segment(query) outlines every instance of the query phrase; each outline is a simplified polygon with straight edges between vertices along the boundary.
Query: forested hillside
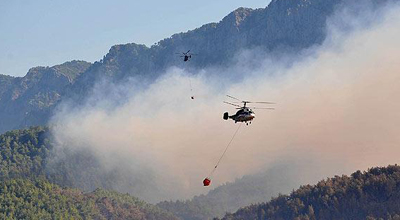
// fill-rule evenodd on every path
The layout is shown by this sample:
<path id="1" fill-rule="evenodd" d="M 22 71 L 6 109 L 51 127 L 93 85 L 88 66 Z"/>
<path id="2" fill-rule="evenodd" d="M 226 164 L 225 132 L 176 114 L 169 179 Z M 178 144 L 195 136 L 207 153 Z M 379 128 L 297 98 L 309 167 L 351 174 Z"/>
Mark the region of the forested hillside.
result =
<path id="1" fill-rule="evenodd" d="M 34 180 L 39 177 L 64 187 L 72 187 L 90 191 L 98 188 L 113 189 L 118 190 L 120 176 L 125 174 L 123 170 L 104 170 L 99 162 L 90 152 L 83 151 L 75 152 L 63 152 L 66 157 L 53 160 L 54 156 L 54 146 L 48 128 L 42 127 L 34 127 L 27 129 L 10 131 L 0 136 L 0 153 L 3 159 L 0 164 L 0 179 L 7 179 L 21 178 Z M 237 180 L 233 183 L 228 183 L 211 191 L 206 195 L 199 195 L 188 201 L 164 202 L 159 203 L 158 207 L 167 210 L 184 219 L 209 219 L 215 217 L 222 217 L 227 212 L 232 212 L 242 207 L 253 203 L 262 202 L 276 195 L 280 192 L 287 192 L 296 187 L 295 182 L 291 183 L 290 176 L 293 176 L 293 171 L 283 167 L 276 167 L 270 169 L 263 173 L 253 176 L 247 176 Z M 133 181 L 127 177 L 123 179 L 129 181 Z M 284 174 L 276 174 L 279 172 L 284 172 Z"/>
<path id="2" fill-rule="evenodd" d="M 40 127 L 33 127 L 35 128 L 20 130 L 16 130 L 8 132 L 0 136 L 0 153 L 1 157 L 0 168 L 0 179 L 25 178 L 35 178 L 39 176 L 44 176 L 45 172 L 46 160 L 52 148 L 52 145 L 47 137 L 47 129 Z"/>
<path id="3" fill-rule="evenodd" d="M 400 166 L 395 165 L 386 167 L 378 167 L 370 169 L 366 172 L 357 171 L 350 176 L 337 176 L 321 181 L 315 185 L 309 185 L 303 186 L 289 195 L 282 195 L 267 203 L 245 207 L 233 214 L 229 214 L 223 218 L 224 220 L 245 219 L 348 219 L 400 219 Z"/>
<path id="4" fill-rule="evenodd" d="M 50 182 L 69 187 L 79 188 L 86 191 L 90 191 L 99 188 L 112 189 L 119 190 L 119 180 L 125 173 L 121 166 L 121 170 L 110 169 L 104 169 L 93 153 L 85 150 L 79 151 L 64 151 L 60 152 L 56 151 L 51 135 L 47 127 L 32 127 L 27 129 L 9 131 L 0 136 L 0 154 L 2 158 L 0 165 L 0 178 L 4 179 L 21 178 L 28 178 L 33 179 L 40 177 L 48 179 Z M 124 183 L 134 187 L 136 183 Z M 125 176 L 124 180 L 129 181 L 133 180 Z M 61 159 L 60 154 L 63 155 Z"/>
<path id="5" fill-rule="evenodd" d="M 124 174 L 124 170 L 113 170 L 105 171 L 101 165 L 91 153 L 85 151 L 73 152 L 64 152 L 65 158 L 59 158 L 56 160 L 51 160 L 54 156 L 54 144 L 52 143 L 48 128 L 42 127 L 33 127 L 28 129 L 10 131 L 0 136 L 0 153 L 3 159 L 0 164 L 0 178 L 4 179 L 23 178 L 34 179 L 41 177 L 62 186 L 74 187 L 89 191 L 99 188 L 114 189 L 118 189 L 118 182 L 120 175 Z M 275 173 L 286 169 L 282 167 L 273 168 L 262 174 L 255 176 L 247 176 L 238 180 L 234 183 L 229 183 L 217 188 L 206 195 L 197 196 L 191 200 L 186 201 L 168 202 L 161 202 L 158 206 L 171 212 L 184 219 L 203 219 L 212 218 L 217 216 L 221 217 L 228 211 L 232 212 L 243 206 L 253 203 L 261 202 L 268 198 L 275 196 L 280 192 L 287 192 L 297 185 L 286 184 L 289 182 L 290 171 L 286 171 L 286 175 L 276 175 Z"/>
<path id="6" fill-rule="evenodd" d="M 97 219 L 178 219 L 171 214 L 161 210 L 161 209 L 141 201 L 127 194 L 120 194 L 115 192 L 98 189 L 91 193 L 84 193 L 78 189 L 66 188 L 65 187 L 72 184 L 66 180 L 69 175 L 67 167 L 59 166 L 60 170 L 53 170 L 50 176 L 47 166 L 53 147 L 51 140 L 48 135 L 48 129 L 41 127 L 35 127 L 28 129 L 10 131 L 0 136 L 0 153 L 1 157 L 0 168 L 0 180 L 0 219 L 58 219 L 63 218 L 86 219 L 90 218 Z M 61 186 L 54 184 L 59 183 Z"/>
<path id="7" fill-rule="evenodd" d="M 337 176 L 320 182 L 313 186 L 309 185 L 303 186 L 288 196 L 280 196 L 267 203 L 246 207 L 233 214 L 227 215 L 224 219 L 356 219 L 364 219 L 368 217 L 389 219 L 394 218 L 400 213 L 400 166 L 395 165 L 381 168 L 375 168 L 363 173 L 358 171 L 349 176 Z M 16 191 L 7 192 L 10 196 L 26 188 L 41 190 L 47 190 L 47 188 L 41 188 L 36 184 L 44 181 L 46 185 L 60 189 L 55 183 L 65 186 L 72 186 L 70 178 L 82 178 L 73 175 L 68 168 L 68 164 L 60 164 L 49 172 L 47 167 L 48 159 L 52 152 L 53 147 L 46 128 L 37 127 L 29 129 L 11 131 L 0 136 L 0 153 L 2 158 L 0 166 L 0 175 L 3 185 L 24 185 Z M 158 203 L 158 206 L 171 212 L 184 219 L 208 219 L 222 215 L 226 211 L 231 211 L 243 205 L 261 201 L 268 201 L 274 192 L 287 191 L 290 186 L 285 184 L 286 180 L 284 174 L 281 179 L 270 179 L 268 175 L 257 177 L 247 177 L 217 188 L 206 195 L 198 196 L 189 201 L 167 202 Z M 68 202 L 76 199 L 80 201 L 92 194 L 83 195 L 79 192 L 72 198 L 60 200 L 63 202 L 56 213 L 70 213 L 69 215 L 84 216 L 83 211 L 70 206 Z M 80 175 L 99 172 L 93 164 Z M 23 211 L 19 214 L 14 211 L 23 209 L 19 208 L 8 212 L 14 215 L 29 215 Z M 43 216 L 51 216 L 52 212 L 43 210 Z M 89 214 L 97 213 L 98 206 Z M 69 158 L 78 162 L 79 158 Z M 64 192 L 71 192 L 69 188 Z M 84 158 L 80 158 L 84 161 L 89 162 Z M 6 189 L 10 187 L 2 187 L 1 189 Z M 0 203 L 9 205 L 9 203 Z"/>
<path id="8" fill-rule="evenodd" d="M 154 206 L 145 203 L 129 195 L 108 191 L 98 189 L 90 193 L 84 193 L 80 190 L 60 187 L 45 180 L 39 180 L 20 179 L 16 179 L 4 180 L 0 182 L 0 219 L 96 219 L 137 219 L 143 220 L 147 219 L 158 220 L 172 220 L 177 218 L 170 214 Z"/>
<path id="9" fill-rule="evenodd" d="M 79 190 L 59 187 L 56 183 L 64 187 L 69 185 L 68 178 L 68 168 L 62 166 L 54 168 L 50 175 L 47 169 L 48 158 L 52 153 L 53 146 L 47 132 L 46 128 L 36 127 L 30 129 L 10 131 L 0 136 L 0 152 L 1 156 L 0 175 L 2 180 L 0 190 L 4 196 L 0 198 L 1 208 L 3 215 L 25 218 L 35 213 L 42 219 L 48 219 L 61 216 L 73 216 L 77 218 L 84 218 L 90 216 L 96 219 L 125 219 L 129 216 L 146 216 L 141 219 L 175 219 L 172 215 L 158 209 L 163 208 L 177 215 L 183 219 L 210 219 L 213 215 L 220 216 L 222 212 L 247 203 L 246 198 L 256 198 L 268 201 L 272 191 L 287 190 L 283 186 L 285 181 L 291 181 L 284 178 L 280 179 L 269 180 L 268 176 L 258 178 L 248 177 L 215 189 L 205 196 L 198 196 L 189 201 L 181 202 L 162 202 L 156 208 L 130 196 L 97 189 L 94 193 L 83 193 Z M 306 185 L 286 196 L 282 195 L 267 203 L 245 207 L 233 214 L 226 215 L 223 219 L 363 219 L 370 218 L 399 219 L 400 213 L 400 166 L 391 166 L 371 169 L 366 172 L 357 171 L 350 176 L 337 176 L 320 182 L 314 186 Z M 281 184 L 283 188 L 270 188 Z M 260 184 L 260 179 L 265 179 L 264 185 Z"/>

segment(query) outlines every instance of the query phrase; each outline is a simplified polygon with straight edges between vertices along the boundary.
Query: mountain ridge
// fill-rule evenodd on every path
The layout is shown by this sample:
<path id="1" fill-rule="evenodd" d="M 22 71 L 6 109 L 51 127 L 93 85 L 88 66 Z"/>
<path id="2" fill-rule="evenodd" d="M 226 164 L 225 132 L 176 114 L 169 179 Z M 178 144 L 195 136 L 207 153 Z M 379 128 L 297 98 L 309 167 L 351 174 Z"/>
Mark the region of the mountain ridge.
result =
<path id="1" fill-rule="evenodd" d="M 0 125 L 0 132 L 32 125 L 43 125 L 47 121 L 51 114 L 51 110 L 60 100 L 65 88 L 74 83 L 77 76 L 85 71 L 91 64 L 84 61 L 72 61 L 50 67 L 35 67 L 30 69 L 24 77 L 14 77 L 12 78 L 3 76 L 0 82 L 2 85 L 0 91 L 0 117 L 3 121 Z"/>
<path id="2" fill-rule="evenodd" d="M 258 9 L 239 8 L 225 16 L 220 22 L 206 24 L 195 29 L 175 34 L 158 42 L 150 47 L 134 43 L 114 45 L 102 59 L 95 62 L 77 76 L 69 77 L 74 81 L 61 92 L 57 92 L 60 96 L 56 100 L 70 100 L 76 104 L 82 103 L 90 93 L 96 83 L 102 80 L 118 83 L 134 77 L 146 84 L 150 84 L 172 66 L 193 70 L 217 66 L 226 67 L 235 62 L 234 56 L 244 49 L 259 49 L 273 55 L 276 51 L 294 54 L 302 50 L 322 43 L 326 36 L 326 23 L 328 18 L 339 8 L 346 4 L 345 0 L 296 0 L 292 1 L 280 0 L 273 0 L 267 7 Z M 38 102 L 44 102 L 39 100 L 25 100 L 25 105 L 19 104 L 20 112 L 19 116 L 25 118 L 22 113 L 31 112 L 29 118 L 23 121 L 16 119 L 6 121 L 0 128 L 0 133 L 7 130 L 26 127 L 34 125 L 43 125 L 47 123 L 56 106 L 51 103 L 36 111 L 29 111 L 29 101 Z M 197 54 L 190 62 L 184 63 L 176 54 L 190 49 Z M 15 103 L 5 101 L 4 96 L 0 101 L 0 106 L 10 109 Z M 370 1 L 382 4 L 391 0 L 363 0 L 360 4 Z M 8 117 L 5 111 L 0 112 L 0 118 Z M 5 92 L 0 89 L 0 94 Z"/>

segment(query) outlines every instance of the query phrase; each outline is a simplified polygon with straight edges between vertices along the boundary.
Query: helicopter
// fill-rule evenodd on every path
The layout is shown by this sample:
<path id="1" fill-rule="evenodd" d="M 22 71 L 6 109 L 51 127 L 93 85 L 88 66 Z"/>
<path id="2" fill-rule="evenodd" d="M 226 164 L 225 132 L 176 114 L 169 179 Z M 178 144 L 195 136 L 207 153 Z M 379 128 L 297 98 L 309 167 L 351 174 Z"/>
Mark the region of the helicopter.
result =
<path id="1" fill-rule="evenodd" d="M 196 55 L 189 52 L 192 50 L 188 50 L 187 52 L 182 52 L 182 55 L 181 53 L 177 53 L 175 54 L 180 54 L 181 56 L 179 57 L 182 57 L 184 62 L 190 61 L 190 60 L 192 57 L 192 55 Z"/>
<path id="2" fill-rule="evenodd" d="M 238 110 L 239 109 L 236 113 L 236 114 L 229 116 L 229 112 L 225 112 L 223 115 L 223 119 L 226 120 L 231 119 L 235 121 L 235 123 L 240 122 L 245 122 L 247 126 L 248 125 L 251 124 L 252 120 L 255 118 L 255 114 L 252 108 L 255 109 L 265 109 L 274 110 L 274 108 L 268 108 L 248 107 L 247 105 L 248 103 L 267 104 L 276 104 L 272 102 L 260 102 L 244 101 L 234 97 L 228 95 L 226 96 L 237 101 L 239 101 L 239 103 L 243 103 L 243 106 L 229 102 L 224 101 L 224 103 L 235 106 Z"/>

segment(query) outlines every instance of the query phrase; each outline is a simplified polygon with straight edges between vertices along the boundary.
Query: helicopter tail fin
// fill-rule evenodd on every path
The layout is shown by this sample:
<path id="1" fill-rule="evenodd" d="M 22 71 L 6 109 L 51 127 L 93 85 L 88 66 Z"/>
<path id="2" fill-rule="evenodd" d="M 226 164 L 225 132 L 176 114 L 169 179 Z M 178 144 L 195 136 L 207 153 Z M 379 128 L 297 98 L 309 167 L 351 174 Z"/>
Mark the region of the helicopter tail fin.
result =
<path id="1" fill-rule="evenodd" d="M 227 112 L 225 112 L 223 116 L 224 121 L 225 120 L 228 120 L 229 118 L 229 113 Z"/>

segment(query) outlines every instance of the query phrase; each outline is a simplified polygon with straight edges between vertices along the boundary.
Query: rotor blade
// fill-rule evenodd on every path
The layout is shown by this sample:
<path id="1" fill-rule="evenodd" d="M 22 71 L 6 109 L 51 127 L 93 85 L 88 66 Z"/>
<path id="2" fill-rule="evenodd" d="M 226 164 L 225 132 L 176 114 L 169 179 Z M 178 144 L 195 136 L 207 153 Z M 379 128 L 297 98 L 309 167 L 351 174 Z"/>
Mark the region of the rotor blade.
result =
<path id="1" fill-rule="evenodd" d="M 186 54 L 190 52 L 190 51 L 189 49 L 186 53 Z"/>
<path id="2" fill-rule="evenodd" d="M 224 103 L 235 106 L 241 108 L 242 106 L 228 102 L 224 101 Z"/>
<path id="3" fill-rule="evenodd" d="M 277 103 L 269 102 L 258 102 L 244 101 L 247 103 L 252 103 L 265 104 L 275 104 Z"/>
<path id="4" fill-rule="evenodd" d="M 264 109 L 271 110 L 275 110 L 275 108 L 262 108 L 254 107 L 250 107 L 248 108 L 255 109 Z"/>
<path id="5" fill-rule="evenodd" d="M 241 102 L 243 101 L 239 99 L 229 95 L 225 95 L 228 97 L 236 100 Z"/>

